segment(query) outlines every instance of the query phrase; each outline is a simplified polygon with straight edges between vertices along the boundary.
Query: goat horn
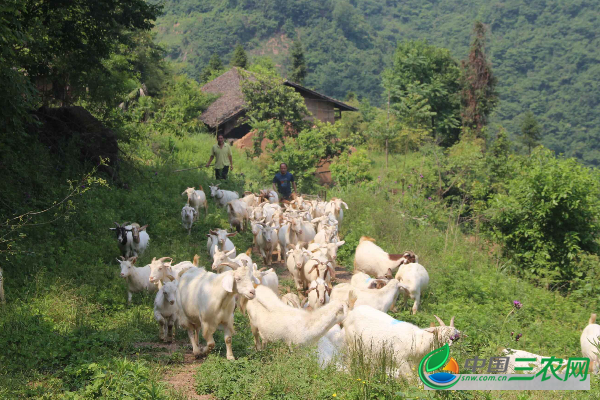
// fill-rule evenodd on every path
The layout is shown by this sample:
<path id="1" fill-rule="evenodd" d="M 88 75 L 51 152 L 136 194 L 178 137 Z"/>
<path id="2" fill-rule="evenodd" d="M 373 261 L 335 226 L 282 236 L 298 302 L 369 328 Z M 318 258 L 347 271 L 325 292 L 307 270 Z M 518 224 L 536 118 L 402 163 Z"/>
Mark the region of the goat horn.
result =
<path id="1" fill-rule="evenodd" d="M 434 316 L 438 322 L 440 326 L 446 326 L 446 324 L 436 315 L 434 315 Z"/>
<path id="2" fill-rule="evenodd" d="M 168 259 L 170 259 L 172 263 L 173 261 L 174 260 L 170 257 L 162 257 L 158 259 L 158 261 L 163 262 Z"/>
<path id="3" fill-rule="evenodd" d="M 118 224 L 120 223 L 114 222 L 114 223 L 118 228 L 122 227 Z"/>
<path id="4" fill-rule="evenodd" d="M 238 269 L 240 267 L 237 263 L 229 262 L 224 262 L 219 265 L 224 265 L 228 266 L 234 270 Z"/>
<path id="5" fill-rule="evenodd" d="M 454 327 L 454 322 L 455 316 L 452 316 L 450 323 L 449 327 L 450 325 L 450 327 Z"/>
<path id="6" fill-rule="evenodd" d="M 265 267 L 263 267 L 259 269 L 258 272 L 262 272 L 266 270 L 268 268 Z"/>

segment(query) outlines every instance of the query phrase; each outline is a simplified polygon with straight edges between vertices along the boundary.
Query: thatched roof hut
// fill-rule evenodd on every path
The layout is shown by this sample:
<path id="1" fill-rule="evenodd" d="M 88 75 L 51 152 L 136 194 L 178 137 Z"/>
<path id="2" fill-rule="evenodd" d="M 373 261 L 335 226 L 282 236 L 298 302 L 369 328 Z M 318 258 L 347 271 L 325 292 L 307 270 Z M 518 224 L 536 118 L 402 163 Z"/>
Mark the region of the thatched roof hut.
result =
<path id="1" fill-rule="evenodd" d="M 244 97 L 240 87 L 242 78 L 237 68 L 233 68 L 205 85 L 201 89 L 204 93 L 219 94 L 219 98 L 208 107 L 200 118 L 211 130 L 222 132 L 228 137 L 235 138 L 240 138 L 249 132 L 249 126 L 245 124 L 238 124 L 238 119 L 245 114 L 245 106 Z M 311 120 L 315 118 L 325 122 L 334 122 L 341 117 L 341 111 L 358 111 L 358 109 L 290 81 L 285 80 L 283 84 L 292 87 L 303 96 L 308 109 L 312 115 L 307 118 Z"/>

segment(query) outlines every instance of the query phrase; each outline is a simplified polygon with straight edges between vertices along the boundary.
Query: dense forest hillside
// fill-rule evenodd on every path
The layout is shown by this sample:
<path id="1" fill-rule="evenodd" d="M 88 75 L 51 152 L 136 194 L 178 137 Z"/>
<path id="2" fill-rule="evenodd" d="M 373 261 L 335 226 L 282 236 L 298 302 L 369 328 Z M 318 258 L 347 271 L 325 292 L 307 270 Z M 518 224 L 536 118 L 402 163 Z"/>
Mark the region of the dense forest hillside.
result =
<path id="1" fill-rule="evenodd" d="M 597 78 L 600 74 L 599 5 L 597 1 L 577 0 L 490 0 L 410 0 L 400 1 L 378 0 L 329 0 L 321 1 L 299 0 L 165 0 L 165 13 L 157 22 L 157 40 L 167 45 L 170 57 L 180 62 L 183 69 L 191 76 L 198 78 L 214 52 L 228 62 L 236 44 L 242 43 L 253 57 L 264 55 L 272 57 L 285 75 L 289 62 L 288 51 L 293 40 L 300 39 L 305 50 L 309 73 L 304 84 L 342 100 L 350 90 L 367 98 L 374 104 L 382 104 L 381 73 L 389 66 L 397 42 L 408 39 L 427 39 L 434 45 L 448 48 L 457 60 L 466 58 L 473 22 L 480 19 L 489 29 L 488 51 L 499 83 L 500 103 L 493 120 L 515 135 L 526 112 L 533 111 L 542 125 L 542 142 L 553 150 L 574 156 L 591 165 L 600 165 L 600 117 L 596 111 L 600 102 Z"/>

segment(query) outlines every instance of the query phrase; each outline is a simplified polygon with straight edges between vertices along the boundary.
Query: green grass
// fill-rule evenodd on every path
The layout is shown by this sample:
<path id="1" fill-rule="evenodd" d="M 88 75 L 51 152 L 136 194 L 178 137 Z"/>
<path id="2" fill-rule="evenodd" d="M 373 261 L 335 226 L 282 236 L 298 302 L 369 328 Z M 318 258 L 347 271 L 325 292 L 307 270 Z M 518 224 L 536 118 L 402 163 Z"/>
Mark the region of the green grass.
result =
<path id="1" fill-rule="evenodd" d="M 209 228 L 228 228 L 226 214 L 209 199 L 209 215 L 195 224 L 190 237 L 180 224 L 180 211 L 186 199 L 180 194 L 186 187 L 202 185 L 206 191 L 213 180 L 205 169 L 177 173 L 173 170 L 204 164 L 214 139 L 207 135 L 181 139 L 153 138 L 151 143 L 140 142 L 122 146 L 131 157 L 120 173 L 128 189 L 114 185 L 94 188 L 77 198 L 75 215 L 42 229 L 26 229 L 18 247 L 25 250 L 3 262 L 7 303 L 0 311 L 0 398 L 125 398 L 156 399 L 177 397 L 161 380 L 165 372 L 180 365 L 187 349 L 170 355 L 138 345 L 142 342 L 158 342 L 157 327 L 152 315 L 153 295 L 134 294 L 131 307 L 126 307 L 125 283 L 119 278 L 118 249 L 113 233 L 107 229 L 115 222 L 134 221 L 149 225 L 150 245 L 137 264 L 144 265 L 154 257 L 171 256 L 177 263 L 199 254 L 203 265 L 209 264 L 205 235 Z M 391 194 L 388 190 L 399 177 L 391 168 L 374 191 L 358 188 L 329 191 L 328 196 L 340 196 L 350 205 L 341 228 L 346 244 L 340 249 L 339 263 L 351 267 L 354 248 L 363 234 L 376 238 L 379 245 L 391 252 L 414 250 L 430 273 L 430 285 L 423 297 L 420 312 L 413 317 L 406 308 L 392 315 L 396 318 L 427 327 L 435 314 L 447 321 L 455 314 L 457 328 L 468 335 L 450 349 L 461 367 L 468 356 L 496 356 L 500 347 L 514 347 L 540 354 L 567 357 L 580 355 L 579 336 L 593 309 L 512 276 L 485 245 L 474 243 L 453 225 L 434 221 L 454 221 L 451 213 L 415 193 L 403 196 Z M 356 399 L 387 398 L 417 398 L 600 399 L 600 387 L 593 376 L 590 393 L 540 392 L 516 393 L 436 393 L 423 391 L 418 381 L 389 381 L 373 372 L 376 367 L 354 368 L 349 374 L 332 369 L 320 370 L 313 352 L 307 349 L 290 349 L 277 343 L 260 352 L 255 352 L 246 315 L 235 313 L 236 334 L 233 338 L 234 363 L 226 360 L 222 333 L 216 333 L 216 350 L 200 365 L 196 376 L 198 392 L 225 399 L 246 398 L 280 398 L 301 399 L 334 398 Z M 261 187 L 260 171 L 236 149 L 233 160 L 236 170 L 224 187 L 241 190 L 251 182 L 254 188 Z M 232 237 L 239 252 L 251 246 L 250 232 Z M 412 154 L 406 164 L 417 166 L 421 157 Z M 511 313 L 513 300 L 520 300 L 524 308 Z M 187 334 L 179 329 L 176 339 L 186 344 Z M 374 173 L 381 167 L 383 158 L 377 153 Z M 510 332 L 524 334 L 517 344 L 511 337 Z M 404 161 L 398 157 L 392 157 L 396 167 Z M 437 218 L 412 218 L 437 213 Z M 291 281 L 281 282 L 291 287 Z"/>

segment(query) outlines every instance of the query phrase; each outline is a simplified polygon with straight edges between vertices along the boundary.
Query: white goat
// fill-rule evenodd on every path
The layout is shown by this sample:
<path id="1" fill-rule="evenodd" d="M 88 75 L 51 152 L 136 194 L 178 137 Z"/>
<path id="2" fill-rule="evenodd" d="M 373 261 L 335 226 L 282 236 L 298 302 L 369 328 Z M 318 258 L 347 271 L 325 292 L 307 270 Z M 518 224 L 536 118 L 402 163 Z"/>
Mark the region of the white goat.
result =
<path id="1" fill-rule="evenodd" d="M 330 296 L 332 289 L 330 285 L 327 282 L 320 278 L 318 278 L 311 282 L 307 292 L 308 304 L 312 310 L 318 309 L 326 304 L 330 302 Z"/>
<path id="2" fill-rule="evenodd" d="M 371 289 L 363 289 L 357 288 L 347 283 L 337 284 L 333 289 L 330 296 L 332 300 L 338 300 L 346 298 L 349 292 L 353 291 L 357 298 L 355 305 L 368 305 L 380 311 L 385 312 L 389 311 L 392 306 L 396 301 L 400 291 L 406 289 L 395 279 L 391 279 L 385 286 L 380 289 L 375 290 Z"/>
<path id="3" fill-rule="evenodd" d="M 600 325 L 596 324 L 596 315 L 594 312 L 590 317 L 588 324 L 583 331 L 580 338 L 581 348 L 583 357 L 586 357 L 590 359 L 589 371 L 596 373 L 600 370 L 600 358 L 598 354 L 598 346 L 600 343 Z"/>
<path id="4" fill-rule="evenodd" d="M 145 230 L 148 225 L 140 226 L 134 223 L 132 226 L 132 240 L 133 238 L 132 247 L 134 256 L 141 256 L 144 252 L 148 245 L 150 238 L 148 234 Z"/>
<path id="5" fill-rule="evenodd" d="M 319 254 L 317 255 L 313 254 L 311 258 L 304 264 L 302 272 L 303 274 L 303 282 L 308 283 L 320 278 L 324 280 L 328 283 L 331 284 L 331 279 L 335 277 L 335 270 L 333 266 L 332 262 L 325 257 Z"/>
<path id="6" fill-rule="evenodd" d="M 311 223 L 300 218 L 292 218 L 290 221 L 290 225 L 289 232 L 291 237 L 295 234 L 297 240 L 291 240 L 288 242 L 294 244 L 298 242 L 302 242 L 309 243 L 315 238 L 316 234 L 314 227 Z"/>
<path id="7" fill-rule="evenodd" d="M 235 295 L 239 294 L 251 300 L 255 297 L 255 290 L 253 286 L 258 281 L 252 275 L 252 266 L 240 266 L 231 262 L 232 271 L 227 271 L 221 274 L 215 274 L 200 268 L 187 271 L 179 278 L 177 297 L 177 304 L 179 308 L 178 318 L 180 326 L 186 329 L 193 348 L 193 354 L 197 357 L 208 354 L 215 346 L 213 335 L 217 328 L 223 329 L 227 353 L 227 359 L 231 360 L 235 359 L 232 350 L 232 336 L 234 332 L 233 315 L 235 304 Z M 199 332 L 202 327 L 202 335 L 206 341 L 206 346 L 199 347 Z"/>
<path id="8" fill-rule="evenodd" d="M 244 192 L 244 197 L 240 199 L 245 202 L 249 207 L 257 207 L 260 203 L 260 197 L 251 192 L 246 191 L 248 192 Z"/>
<path id="9" fill-rule="evenodd" d="M 213 259 L 213 263 L 211 267 L 212 270 L 218 272 L 216 273 L 221 273 L 232 269 L 228 267 L 228 263 L 235 263 L 242 266 L 242 260 L 246 261 L 247 265 L 251 265 L 253 262 L 250 255 L 251 253 L 251 248 L 245 253 L 240 254 L 236 257 L 235 253 L 235 249 L 228 251 L 221 251 L 216 247 Z"/>
<path id="10" fill-rule="evenodd" d="M 347 314 L 348 306 L 346 302 L 334 301 L 312 312 L 288 306 L 281 301 L 270 289 L 259 285 L 256 289 L 256 298 L 248 302 L 247 307 L 251 328 L 254 338 L 256 349 L 261 350 L 260 338 L 263 343 L 281 340 L 287 344 L 306 345 L 314 343 L 330 329 L 333 325 L 342 321 Z"/>
<path id="11" fill-rule="evenodd" d="M 238 231 L 244 231 L 250 220 L 248 212 L 248 207 L 246 203 L 241 200 L 237 199 L 231 201 L 227 203 L 226 207 L 228 215 L 229 222 L 232 229 L 234 228 Z"/>
<path id="12" fill-rule="evenodd" d="M 337 230 L 339 223 L 335 218 L 335 216 L 331 213 L 326 214 L 328 215 L 323 215 L 319 217 L 312 218 L 311 223 L 313 223 L 317 232 L 318 233 L 327 227 L 334 227 L 337 235 Z"/>
<path id="13" fill-rule="evenodd" d="M 294 280 L 296 287 L 298 291 L 302 290 L 309 282 L 304 282 L 304 278 L 303 267 L 305 263 L 309 260 L 312 254 L 301 246 L 301 244 L 296 244 L 295 246 L 290 244 L 288 247 L 289 249 L 286 254 L 286 265 L 288 270 L 292 276 Z"/>
<path id="14" fill-rule="evenodd" d="M 137 257 L 133 257 L 128 259 L 121 257 L 121 259 L 117 259 L 120 265 L 121 271 L 120 276 L 126 280 L 128 286 L 127 303 L 130 304 L 132 299 L 132 294 L 135 293 L 144 291 L 155 292 L 159 289 L 157 285 L 149 281 L 150 273 L 150 264 L 143 267 L 136 267 L 133 265 L 137 262 Z"/>
<path id="15" fill-rule="evenodd" d="M 208 213 L 208 206 L 206 196 L 203 189 L 201 185 L 199 190 L 196 190 L 192 187 L 188 187 L 182 194 L 182 196 L 187 195 L 188 199 L 187 204 L 196 210 L 196 221 L 199 214 L 199 208 L 202 207 L 205 209 L 205 215 L 209 214 Z"/>
<path id="16" fill-rule="evenodd" d="M 276 231 L 273 227 L 259 223 L 259 233 L 256 237 L 256 241 L 261 255 L 266 265 L 271 265 L 273 252 L 276 248 L 277 244 L 277 238 Z"/>
<path id="17" fill-rule="evenodd" d="M 186 204 L 182 209 L 181 214 L 182 221 L 182 225 L 184 229 L 188 230 L 188 235 L 191 235 L 191 231 L 193 223 L 197 218 L 198 212 L 192 207 Z"/>
<path id="18" fill-rule="evenodd" d="M 429 282 L 429 276 L 426 270 L 422 265 L 418 263 L 418 258 L 411 252 L 405 252 L 405 258 L 415 259 L 417 261 L 402 265 L 398 270 L 395 277 L 407 290 L 404 291 L 404 302 L 403 307 L 405 307 L 409 296 L 414 302 L 412 309 L 412 314 L 416 314 L 420 304 L 421 294 L 427 287 Z"/>
<path id="19" fill-rule="evenodd" d="M 155 298 L 154 305 L 154 315 L 155 319 L 159 324 L 159 338 L 164 341 L 172 342 L 173 338 L 173 328 L 177 322 L 178 310 L 176 302 L 177 288 L 178 282 L 176 281 L 165 283 L 158 292 Z"/>
<path id="20" fill-rule="evenodd" d="M 341 224 L 343 219 L 343 214 L 342 204 L 348 210 L 348 205 L 339 198 L 331 198 L 329 202 L 325 205 L 325 214 L 330 213 L 334 215 L 337 221 Z"/>
<path id="21" fill-rule="evenodd" d="M 260 284 L 270 289 L 277 295 L 279 295 L 279 291 L 278 288 L 279 284 L 278 277 L 276 273 L 272 268 L 268 269 L 267 271 L 265 267 L 257 270 L 257 264 L 253 262 L 253 276 L 259 280 Z"/>
<path id="22" fill-rule="evenodd" d="M 317 232 L 313 240 L 313 243 L 324 244 L 335 242 L 335 235 L 338 229 L 334 226 L 325 226 L 323 229 Z"/>
<path id="23" fill-rule="evenodd" d="M 389 280 L 393 278 L 393 274 L 389 268 L 385 276 L 375 278 L 371 278 L 369 275 L 362 272 L 358 272 L 353 275 L 350 282 L 351 285 L 357 288 L 366 289 L 380 289 L 386 285 Z"/>
<path id="24" fill-rule="evenodd" d="M 181 272 L 191 268 L 197 268 L 191 261 L 184 261 L 172 266 L 172 258 L 168 257 L 164 257 L 157 259 L 154 257 L 149 265 L 150 267 L 150 272 L 149 281 L 157 285 L 160 289 L 164 283 L 175 280 L 176 278 Z"/>
<path id="25" fill-rule="evenodd" d="M 221 229 L 214 230 L 210 230 L 207 236 L 207 248 L 212 259 L 214 257 L 214 253 L 216 248 L 222 251 L 226 251 L 235 250 L 235 247 L 233 243 L 229 238 L 235 236 L 238 232 L 229 233 L 225 230 Z M 234 256 L 236 254 L 234 251 Z"/>
<path id="26" fill-rule="evenodd" d="M 441 326 L 422 329 L 410 323 L 396 320 L 384 312 L 380 311 L 368 306 L 362 305 L 354 308 L 348 315 L 343 324 L 345 330 L 346 342 L 355 351 L 363 352 L 368 351 L 375 355 L 384 350 L 391 351 L 400 373 L 405 376 L 410 376 L 414 360 L 420 361 L 425 355 L 436 347 L 439 347 L 446 343 L 450 345 L 460 337 L 460 332 L 454 328 L 454 316 L 447 327 L 439 317 L 435 316 Z"/>
<path id="27" fill-rule="evenodd" d="M 218 205 L 225 207 L 227 204 L 229 202 L 236 199 L 239 199 L 239 195 L 236 192 L 219 189 L 218 185 L 214 186 L 210 186 L 211 196 L 214 198 Z"/>
<path id="28" fill-rule="evenodd" d="M 287 305 L 291 307 L 297 308 L 301 308 L 301 303 L 300 299 L 298 295 L 294 293 L 287 293 L 281 297 L 282 302 Z"/>
<path id="29" fill-rule="evenodd" d="M 403 254 L 389 254 L 375 244 L 375 240 L 364 235 L 360 240 L 355 252 L 354 265 L 354 272 L 361 271 L 366 273 L 373 277 L 382 276 L 390 269 L 394 271 L 401 265 L 412 261 L 405 258 Z"/>
<path id="30" fill-rule="evenodd" d="M 272 204 L 276 204 L 280 201 L 278 195 L 275 191 L 268 189 L 264 190 L 260 190 L 260 197 Z"/>
<path id="31" fill-rule="evenodd" d="M 340 247 L 345 244 L 345 241 L 337 241 L 339 242 L 322 244 L 315 243 L 309 244 L 308 249 L 309 252 L 314 253 L 318 250 L 324 256 L 333 263 L 334 269 L 337 265 L 337 252 Z"/>

